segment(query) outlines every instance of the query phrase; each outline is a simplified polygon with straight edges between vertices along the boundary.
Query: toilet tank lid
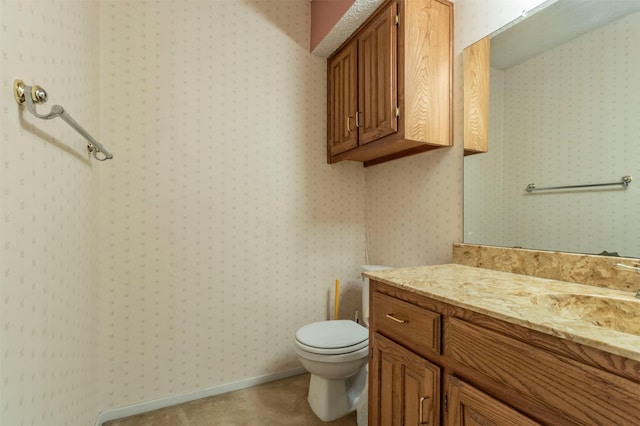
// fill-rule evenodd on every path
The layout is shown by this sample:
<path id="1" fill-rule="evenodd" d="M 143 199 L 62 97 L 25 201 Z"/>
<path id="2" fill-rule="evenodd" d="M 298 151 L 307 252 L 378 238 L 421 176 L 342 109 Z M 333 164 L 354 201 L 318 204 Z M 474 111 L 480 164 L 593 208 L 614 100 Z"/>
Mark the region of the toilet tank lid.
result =
<path id="1" fill-rule="evenodd" d="M 361 267 L 363 271 L 372 271 L 383 270 L 394 269 L 393 267 L 381 265 L 362 265 Z"/>
<path id="2" fill-rule="evenodd" d="M 322 321 L 309 324 L 302 327 L 296 332 L 296 340 L 305 345 L 312 347 L 328 349 L 333 348 L 339 348 L 353 346 L 368 340 L 368 330 L 355 322 L 350 320 L 332 320 L 328 321 Z"/>

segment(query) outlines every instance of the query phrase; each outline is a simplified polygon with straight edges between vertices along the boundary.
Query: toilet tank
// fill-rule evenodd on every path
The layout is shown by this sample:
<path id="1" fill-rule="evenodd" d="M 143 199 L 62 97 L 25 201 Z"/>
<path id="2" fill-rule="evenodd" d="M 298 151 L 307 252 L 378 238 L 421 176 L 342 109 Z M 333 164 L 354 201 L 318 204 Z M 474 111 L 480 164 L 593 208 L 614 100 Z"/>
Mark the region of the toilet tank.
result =
<path id="1" fill-rule="evenodd" d="M 369 288 L 370 284 L 369 282 L 369 278 L 362 276 L 363 281 L 362 296 L 362 315 L 363 325 L 367 327 L 369 326 Z M 392 267 L 380 265 L 362 265 L 362 272 L 372 271 L 393 269 Z"/>

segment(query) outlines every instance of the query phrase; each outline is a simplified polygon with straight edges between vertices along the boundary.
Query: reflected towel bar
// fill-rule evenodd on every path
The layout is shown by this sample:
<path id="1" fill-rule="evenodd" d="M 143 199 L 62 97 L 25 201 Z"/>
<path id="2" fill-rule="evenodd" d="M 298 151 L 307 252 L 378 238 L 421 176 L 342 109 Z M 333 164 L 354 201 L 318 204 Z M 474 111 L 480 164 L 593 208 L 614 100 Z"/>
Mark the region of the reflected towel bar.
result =
<path id="1" fill-rule="evenodd" d="M 580 185 L 564 186 L 537 188 L 534 182 L 530 184 L 524 189 L 529 193 L 536 191 L 555 190 L 565 189 L 586 188 L 592 187 L 613 186 L 621 185 L 625 188 L 629 185 L 632 180 L 631 176 L 628 175 L 621 178 L 619 182 Z"/>
<path id="2" fill-rule="evenodd" d="M 106 150 L 103 145 L 94 139 L 83 127 L 78 124 L 62 106 L 58 105 L 53 105 L 49 114 L 44 115 L 37 112 L 36 108 L 36 104 L 46 103 L 48 96 L 44 89 L 37 85 L 29 86 L 20 80 L 15 80 L 13 85 L 16 102 L 21 105 L 25 104 L 27 109 L 35 116 L 42 119 L 48 120 L 59 117 L 80 134 L 89 142 L 87 146 L 90 153 L 99 161 L 104 161 L 108 159 L 112 159 L 113 155 Z"/>
<path id="3" fill-rule="evenodd" d="M 633 265 L 629 265 L 620 263 L 616 263 L 612 265 L 616 268 L 630 270 L 635 272 L 640 273 L 640 264 L 634 263 Z"/>

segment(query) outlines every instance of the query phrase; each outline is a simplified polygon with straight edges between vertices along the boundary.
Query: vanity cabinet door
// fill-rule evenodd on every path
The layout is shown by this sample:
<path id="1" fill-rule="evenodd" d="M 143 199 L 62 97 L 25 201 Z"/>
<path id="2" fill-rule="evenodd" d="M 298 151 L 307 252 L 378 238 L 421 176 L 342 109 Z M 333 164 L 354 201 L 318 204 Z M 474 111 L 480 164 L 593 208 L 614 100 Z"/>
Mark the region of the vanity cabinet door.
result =
<path id="1" fill-rule="evenodd" d="M 447 388 L 447 426 L 533 426 L 539 424 L 510 407 L 482 392 L 468 384 L 454 377 L 448 376 L 449 384 Z"/>
<path id="2" fill-rule="evenodd" d="M 440 368 L 421 357 L 377 333 L 373 339 L 369 368 L 370 374 L 370 384 L 369 425 L 381 426 L 420 425 L 438 425 L 440 420 Z"/>

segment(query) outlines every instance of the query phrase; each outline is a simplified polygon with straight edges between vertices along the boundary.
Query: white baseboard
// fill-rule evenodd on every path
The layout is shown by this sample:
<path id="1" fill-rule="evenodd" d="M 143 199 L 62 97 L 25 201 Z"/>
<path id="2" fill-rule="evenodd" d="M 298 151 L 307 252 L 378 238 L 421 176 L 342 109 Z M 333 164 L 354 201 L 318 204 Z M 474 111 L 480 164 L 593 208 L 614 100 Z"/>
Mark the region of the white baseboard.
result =
<path id="1" fill-rule="evenodd" d="M 291 370 L 250 378 L 227 384 L 219 385 L 190 392 L 144 402 L 118 408 L 104 410 L 100 413 L 96 422 L 96 426 L 101 426 L 104 422 L 139 414 L 170 406 L 203 398 L 246 388 L 286 378 L 305 373 L 307 371 L 302 367 Z"/>

